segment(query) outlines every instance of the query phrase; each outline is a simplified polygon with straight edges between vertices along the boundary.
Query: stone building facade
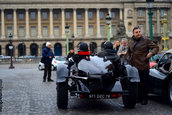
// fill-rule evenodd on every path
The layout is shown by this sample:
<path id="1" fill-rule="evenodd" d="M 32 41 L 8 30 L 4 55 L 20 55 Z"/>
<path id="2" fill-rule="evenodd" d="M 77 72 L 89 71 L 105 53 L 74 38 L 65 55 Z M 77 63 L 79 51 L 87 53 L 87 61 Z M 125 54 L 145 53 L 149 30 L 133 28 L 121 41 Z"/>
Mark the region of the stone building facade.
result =
<path id="1" fill-rule="evenodd" d="M 149 18 L 147 14 L 148 12 L 146 0 L 95 0 L 97 1 L 89 0 L 26 0 L 0 0 L 0 51 L 0 55 L 10 55 L 9 50 L 9 35 L 12 34 L 14 48 L 13 53 L 15 57 L 27 55 L 41 56 L 42 49 L 47 41 L 51 42 L 53 47 L 52 48 L 56 56 L 57 55 L 66 55 L 66 41 L 65 26 L 68 25 L 70 26 L 69 39 L 69 44 L 71 48 L 74 45 L 75 50 L 77 50 L 77 46 L 80 42 L 84 42 L 88 43 L 91 51 L 96 52 L 100 51 L 102 45 L 107 39 L 107 32 L 106 15 L 110 14 L 111 18 L 110 31 L 110 37 L 116 35 L 117 27 L 120 22 L 120 19 L 124 21 L 124 24 L 126 28 L 126 34 L 131 37 L 133 27 L 139 26 L 144 36 L 149 36 Z M 155 0 L 153 12 L 154 12 L 153 19 L 153 29 L 154 39 L 160 39 L 161 33 L 163 27 L 161 23 L 165 12 L 168 16 L 168 30 L 172 33 L 172 0 Z M 169 43 L 169 47 L 172 47 L 171 43 Z M 74 36 L 74 38 L 71 37 Z"/>

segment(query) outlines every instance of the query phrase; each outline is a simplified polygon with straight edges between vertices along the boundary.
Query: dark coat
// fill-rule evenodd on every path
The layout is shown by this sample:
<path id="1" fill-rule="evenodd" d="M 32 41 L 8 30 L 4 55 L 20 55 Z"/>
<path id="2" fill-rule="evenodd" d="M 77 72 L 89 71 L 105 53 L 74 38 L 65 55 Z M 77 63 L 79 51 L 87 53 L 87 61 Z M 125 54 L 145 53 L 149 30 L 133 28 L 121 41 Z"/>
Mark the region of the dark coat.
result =
<path id="1" fill-rule="evenodd" d="M 116 53 L 115 55 L 115 51 L 112 49 L 104 49 L 103 51 L 99 52 L 97 56 L 100 57 L 110 56 L 114 56 L 115 58 L 116 59 L 112 60 L 111 61 L 115 67 L 115 71 L 114 69 L 115 73 L 115 76 L 121 76 L 119 75 L 123 76 L 125 68 L 122 64 L 121 66 L 120 58 Z"/>
<path id="2" fill-rule="evenodd" d="M 42 56 L 43 56 L 45 64 L 46 63 L 51 63 L 54 56 L 54 55 L 51 49 L 47 47 L 45 47 L 42 52 Z M 51 56 L 53 58 L 48 58 Z"/>
<path id="3" fill-rule="evenodd" d="M 114 48 L 115 54 L 117 54 L 120 47 L 121 46 L 116 46 L 116 48 Z"/>
<path id="4" fill-rule="evenodd" d="M 159 49 L 159 47 L 150 40 L 150 39 L 142 37 L 137 40 L 136 40 L 133 36 L 129 42 L 127 55 L 127 59 L 129 64 L 136 67 L 139 70 L 148 70 L 149 68 L 149 59 L 146 58 L 147 54 L 150 52 L 154 53 L 153 54 L 153 55 L 157 53 L 158 53 Z"/>

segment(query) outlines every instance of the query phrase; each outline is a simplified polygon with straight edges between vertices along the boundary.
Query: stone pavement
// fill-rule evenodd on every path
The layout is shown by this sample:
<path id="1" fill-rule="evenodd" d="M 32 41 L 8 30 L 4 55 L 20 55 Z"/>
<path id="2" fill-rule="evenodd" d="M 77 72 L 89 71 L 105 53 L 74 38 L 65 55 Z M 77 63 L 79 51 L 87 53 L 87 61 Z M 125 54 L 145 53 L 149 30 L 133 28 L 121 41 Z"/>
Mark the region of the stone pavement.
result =
<path id="1" fill-rule="evenodd" d="M 138 103 L 134 109 L 127 109 L 123 108 L 122 100 L 121 98 L 117 99 L 92 100 L 86 99 L 77 99 L 69 97 L 69 101 L 68 108 L 67 110 L 59 110 L 56 105 L 56 82 L 50 82 L 43 83 L 42 81 L 43 71 L 39 71 L 37 66 L 39 65 L 37 64 L 14 64 L 15 68 L 16 69 L 8 69 L 9 65 L 5 64 L 0 64 L 0 79 L 2 79 L 2 99 L 3 103 L 2 112 L 0 112 L 0 115 L 55 115 L 59 114 L 76 115 L 112 115 L 119 115 L 117 114 L 124 115 L 172 115 L 172 108 L 168 104 L 163 101 L 161 97 L 151 97 L 151 100 L 150 100 L 148 105 L 144 106 Z M 55 81 L 56 77 L 56 72 L 52 70 L 52 79 Z"/>
<path id="2" fill-rule="evenodd" d="M 42 80 L 43 71 L 38 71 L 37 64 L 26 64 L 28 65 L 22 64 L 16 64 L 14 69 L 8 69 L 9 65 L 0 65 L 0 79 L 2 79 L 2 83 L 3 87 L 2 92 L 2 99 L 3 103 L 2 114 L 15 115 L 33 115 L 31 114 L 40 115 L 52 115 L 57 113 L 56 102 L 56 87 L 55 82 L 49 82 L 43 83 Z M 55 71 L 53 71 L 52 74 L 52 79 L 55 80 Z"/>

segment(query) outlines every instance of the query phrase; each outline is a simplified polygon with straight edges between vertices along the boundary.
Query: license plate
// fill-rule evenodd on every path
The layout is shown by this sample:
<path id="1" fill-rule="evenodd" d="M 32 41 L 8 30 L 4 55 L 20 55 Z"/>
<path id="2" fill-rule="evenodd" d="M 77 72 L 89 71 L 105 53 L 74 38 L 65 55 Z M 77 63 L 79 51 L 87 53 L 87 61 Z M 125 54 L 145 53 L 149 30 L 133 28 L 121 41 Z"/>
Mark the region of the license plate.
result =
<path id="1" fill-rule="evenodd" d="M 89 98 L 96 99 L 107 99 L 111 98 L 110 94 L 89 94 Z"/>

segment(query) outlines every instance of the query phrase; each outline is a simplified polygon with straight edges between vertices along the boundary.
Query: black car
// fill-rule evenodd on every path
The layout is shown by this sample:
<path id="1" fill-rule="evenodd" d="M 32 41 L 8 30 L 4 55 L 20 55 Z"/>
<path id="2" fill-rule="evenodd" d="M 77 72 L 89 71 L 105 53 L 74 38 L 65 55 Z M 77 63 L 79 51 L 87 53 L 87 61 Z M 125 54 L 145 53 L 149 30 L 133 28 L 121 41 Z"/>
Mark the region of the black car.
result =
<path id="1" fill-rule="evenodd" d="M 150 69 L 149 77 L 149 81 L 150 93 L 157 94 L 164 97 L 165 99 L 166 97 L 171 105 L 172 105 L 172 52 L 170 51 L 168 52 L 166 52 L 158 62 L 158 64 L 154 67 Z"/>

